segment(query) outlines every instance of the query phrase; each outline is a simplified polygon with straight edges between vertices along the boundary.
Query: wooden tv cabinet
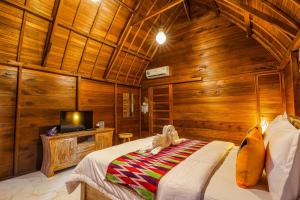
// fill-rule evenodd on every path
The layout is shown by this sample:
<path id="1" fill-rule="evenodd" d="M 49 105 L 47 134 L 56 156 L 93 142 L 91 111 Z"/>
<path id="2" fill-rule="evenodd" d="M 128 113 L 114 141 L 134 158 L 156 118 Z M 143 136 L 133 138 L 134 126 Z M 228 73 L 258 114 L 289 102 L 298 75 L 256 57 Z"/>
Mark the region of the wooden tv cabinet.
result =
<path id="1" fill-rule="evenodd" d="M 48 178 L 54 175 L 54 172 L 73 166 L 77 164 L 88 154 L 94 151 L 103 149 L 112 146 L 112 142 L 114 129 L 110 128 L 106 128 L 102 129 L 98 129 L 90 131 L 82 131 L 59 134 L 55 136 L 51 136 L 41 135 L 43 146 L 43 162 L 41 170 Z"/>

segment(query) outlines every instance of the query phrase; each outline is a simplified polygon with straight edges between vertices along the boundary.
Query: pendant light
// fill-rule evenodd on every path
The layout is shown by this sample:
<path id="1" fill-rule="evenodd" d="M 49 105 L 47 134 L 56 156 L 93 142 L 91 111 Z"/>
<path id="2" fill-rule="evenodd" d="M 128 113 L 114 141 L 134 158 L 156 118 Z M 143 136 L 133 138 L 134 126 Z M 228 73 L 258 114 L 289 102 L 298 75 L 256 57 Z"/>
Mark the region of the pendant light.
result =
<path id="1" fill-rule="evenodd" d="M 160 25 L 161 29 L 160 27 L 159 30 L 156 36 L 156 42 L 160 45 L 164 44 L 165 43 L 167 38 L 165 33 L 162 27 L 162 23 L 160 22 L 161 26 Z M 161 17 L 160 20 L 161 21 Z"/>
<path id="2" fill-rule="evenodd" d="M 164 29 L 159 29 L 159 31 L 156 36 L 156 39 L 157 43 L 161 45 L 165 43 L 166 41 L 166 35 L 163 30 Z"/>

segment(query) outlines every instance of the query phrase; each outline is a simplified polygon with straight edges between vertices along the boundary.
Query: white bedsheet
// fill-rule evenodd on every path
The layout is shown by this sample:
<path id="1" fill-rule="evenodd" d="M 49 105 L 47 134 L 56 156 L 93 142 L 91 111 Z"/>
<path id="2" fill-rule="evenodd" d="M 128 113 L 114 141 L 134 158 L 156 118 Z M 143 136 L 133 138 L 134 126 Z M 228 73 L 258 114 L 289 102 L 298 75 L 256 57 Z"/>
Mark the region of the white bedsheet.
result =
<path id="1" fill-rule="evenodd" d="M 228 152 L 233 146 L 233 144 L 228 142 L 215 141 L 210 143 L 190 156 L 167 173 L 159 182 L 156 200 L 183 200 L 196 200 L 203 199 L 204 191 L 209 179 L 213 173 L 217 165 L 221 162 Z M 86 183 L 102 192 L 112 199 L 125 200 L 137 200 L 141 199 L 136 193 L 124 187 L 105 181 L 105 176 L 108 165 L 116 158 L 123 155 L 150 145 L 152 141 L 152 137 L 135 141 L 92 153 L 82 160 L 74 170 L 66 184 L 69 192 L 71 192 L 79 185 L 80 181 L 86 182 Z"/>
<path id="2" fill-rule="evenodd" d="M 262 179 L 258 185 L 250 189 L 245 189 L 238 187 L 235 180 L 236 164 L 236 158 L 238 150 L 238 147 L 234 147 L 230 152 L 223 163 L 217 170 L 214 174 L 209 182 L 205 192 L 205 200 L 271 200 L 270 194 L 268 191 L 267 180 L 265 176 Z"/>

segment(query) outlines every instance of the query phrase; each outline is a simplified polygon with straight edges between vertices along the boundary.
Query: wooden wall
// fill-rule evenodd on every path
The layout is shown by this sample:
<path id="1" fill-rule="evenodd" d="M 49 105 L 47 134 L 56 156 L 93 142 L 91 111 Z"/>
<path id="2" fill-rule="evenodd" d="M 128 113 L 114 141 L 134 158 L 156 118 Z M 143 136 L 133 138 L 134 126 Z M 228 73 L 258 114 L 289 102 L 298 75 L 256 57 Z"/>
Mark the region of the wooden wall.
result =
<path id="1" fill-rule="evenodd" d="M 115 104 L 114 106 L 115 89 L 114 84 L 99 82 L 85 79 L 81 79 L 79 87 L 79 103 L 78 101 L 79 110 L 93 110 L 94 112 L 94 124 L 98 122 L 99 121 L 105 121 L 105 126 L 110 127 L 114 127 L 114 118 L 115 118 L 114 114 L 114 110 Z"/>
<path id="2" fill-rule="evenodd" d="M 134 134 L 135 139 L 140 137 L 140 103 L 140 89 L 138 88 L 134 88 L 126 86 L 119 86 L 117 89 L 117 129 L 120 134 L 122 132 L 139 133 L 139 134 Z M 123 105 L 123 93 L 129 93 L 134 95 L 134 109 L 133 116 L 131 117 L 123 117 L 123 111 L 122 107 Z M 117 141 L 120 142 L 122 141 Z"/>
<path id="3" fill-rule="evenodd" d="M 60 124 L 60 111 L 69 110 L 90 110 L 94 111 L 94 124 L 100 120 L 104 120 L 106 127 L 121 128 L 115 133 L 124 132 L 132 132 L 135 138 L 140 138 L 140 119 L 139 110 L 140 88 L 133 88 L 116 84 L 90 80 L 74 76 L 68 76 L 15 67 L 11 66 L 0 66 L 0 136 L 0 179 L 1 179 L 28 173 L 40 169 L 42 160 L 42 146 L 40 138 L 40 134 L 45 134 L 46 129 Z M 122 92 L 133 92 L 135 95 L 135 112 L 134 117 L 126 119 L 122 119 Z M 116 135 L 115 136 L 115 142 L 118 142 Z M 114 93 L 118 90 L 118 94 Z"/>
<path id="4" fill-rule="evenodd" d="M 19 124 L 19 129 L 16 135 L 16 169 L 17 174 L 23 174 L 37 169 L 41 166 L 42 156 L 42 146 L 40 138 L 40 134 L 45 133 L 46 129 L 58 125 L 60 122 L 60 111 L 67 110 L 75 110 L 76 88 L 76 77 L 68 77 L 23 69 L 22 73 L 20 90 L 21 90 L 19 111 L 20 115 Z"/>
<path id="5" fill-rule="evenodd" d="M 194 19 L 190 24 L 178 21 L 168 36 L 169 42 L 160 49 L 150 68 L 169 65 L 173 74 L 169 77 L 143 81 L 143 88 L 152 90 L 159 86 L 171 84 L 173 88 L 171 99 L 173 112 L 171 112 L 174 124 L 181 136 L 196 139 L 212 140 L 217 139 L 231 141 L 239 144 L 249 128 L 260 122 L 261 118 L 265 118 L 269 121 L 278 114 L 283 112 L 285 108 L 282 93 L 281 73 L 277 71 L 278 62 L 259 44 L 254 39 L 246 37 L 245 33 L 222 16 L 218 16 L 214 13 L 210 12 L 198 19 Z M 151 131 L 151 123 L 157 121 L 154 111 L 150 111 L 149 126 Z M 153 96 L 152 101 L 154 105 L 161 102 L 155 101 Z"/>
<path id="6" fill-rule="evenodd" d="M 199 82 L 179 84 L 174 84 L 174 111 L 173 116 L 174 120 L 174 124 L 181 134 L 185 137 L 194 138 L 194 139 L 199 138 L 207 140 L 211 140 L 216 139 L 233 141 L 237 143 L 244 137 L 247 129 L 256 124 L 256 100 L 255 91 L 254 76 L 241 76 L 233 79 L 221 80 L 217 81 Z"/>
<path id="7" fill-rule="evenodd" d="M 168 35 L 168 42 L 160 48 L 149 68 L 153 68 L 161 66 L 170 65 L 173 75 L 167 78 L 148 80 L 143 81 L 143 86 L 174 82 L 189 81 L 203 79 L 203 81 L 216 80 L 231 76 L 244 74 L 266 72 L 276 70 L 279 63 L 259 44 L 253 38 L 248 38 L 242 30 L 222 16 L 218 16 L 213 12 L 209 12 L 200 18 L 194 18 L 193 23 L 186 23 L 182 17 L 176 24 L 172 30 Z"/>
<path id="8" fill-rule="evenodd" d="M 300 116 L 300 73 L 299 68 L 300 70 L 300 64 L 299 59 L 297 53 L 293 53 L 290 58 L 289 63 L 285 67 L 283 72 L 284 74 L 285 95 L 286 103 L 286 107 L 288 114 L 293 115 Z"/>
<path id="9" fill-rule="evenodd" d="M 16 93 L 17 89 L 17 73 L 18 73 L 16 68 L 11 68 L 4 66 L 0 66 L 0 125 L 0 161 L 1 159 L 0 166 L 0 181 L 2 177 L 9 177 L 13 176 L 13 164 L 14 140 L 15 118 Z"/>

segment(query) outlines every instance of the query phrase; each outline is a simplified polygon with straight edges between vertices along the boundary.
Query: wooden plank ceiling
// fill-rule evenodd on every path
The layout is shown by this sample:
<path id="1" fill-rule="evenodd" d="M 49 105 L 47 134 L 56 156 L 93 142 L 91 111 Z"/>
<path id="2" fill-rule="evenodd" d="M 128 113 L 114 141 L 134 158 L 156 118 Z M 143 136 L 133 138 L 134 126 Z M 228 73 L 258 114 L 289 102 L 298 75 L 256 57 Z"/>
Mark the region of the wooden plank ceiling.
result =
<path id="1" fill-rule="evenodd" d="M 162 26 L 167 28 L 172 25 L 173 21 L 183 9 L 183 0 L 177 0 L 173 1 L 169 0 L 4 0 L 0 2 L 0 63 L 7 63 L 13 61 L 38 66 L 57 71 L 66 72 L 88 78 L 99 80 L 106 80 L 134 85 L 139 85 L 140 77 L 143 72 L 141 69 L 148 65 L 157 49 L 157 45 L 154 41 L 154 37 L 158 27 Z M 147 16 L 148 20 L 144 20 Z"/>
<path id="2" fill-rule="evenodd" d="M 66 72 L 88 78 L 99 80 L 105 80 L 132 85 L 139 85 L 146 69 L 160 47 L 155 43 L 155 34 L 162 25 L 168 33 L 177 18 L 185 12 L 187 16 L 186 23 L 190 22 L 189 4 L 193 5 L 197 4 L 208 10 L 213 10 L 220 13 L 245 31 L 248 37 L 252 37 L 271 53 L 276 60 L 281 63 L 279 68 L 283 68 L 289 61 L 291 52 L 300 47 L 300 5 L 299 0 L 194 0 L 188 1 L 180 0 L 1 0 L 0 5 L 0 63 L 15 61 L 57 71 Z"/>
<path id="3" fill-rule="evenodd" d="M 299 0 L 216 0 L 217 4 L 222 15 L 234 23 L 246 32 L 248 36 L 253 38 L 259 42 L 265 49 L 267 49 L 280 64 L 279 69 L 285 68 L 290 59 L 291 52 L 297 50 L 300 46 L 300 4 Z"/>

